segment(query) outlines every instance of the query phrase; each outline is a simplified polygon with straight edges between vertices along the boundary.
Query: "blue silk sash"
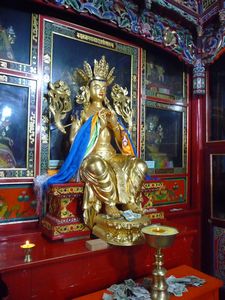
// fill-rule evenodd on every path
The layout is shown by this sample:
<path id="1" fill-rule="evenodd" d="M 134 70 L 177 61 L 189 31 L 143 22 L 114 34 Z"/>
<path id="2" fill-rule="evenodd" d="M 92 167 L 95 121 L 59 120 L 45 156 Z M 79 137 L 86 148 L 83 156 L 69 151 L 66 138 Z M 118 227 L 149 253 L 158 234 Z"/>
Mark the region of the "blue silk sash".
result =
<path id="1" fill-rule="evenodd" d="M 57 174 L 49 178 L 44 184 L 44 189 L 47 189 L 48 185 L 59 183 L 57 184 L 68 182 L 71 178 L 77 174 L 84 158 L 90 153 L 97 141 L 99 136 L 99 123 L 98 117 L 95 115 L 89 118 L 81 127 L 77 133 L 77 134 L 70 149 L 69 153 L 63 164 Z M 133 150 L 136 156 L 136 150 L 133 144 L 128 132 L 120 120 L 119 122 L 121 126 L 122 126 L 126 133 L 130 142 L 131 142 Z"/>
<path id="2" fill-rule="evenodd" d="M 51 177 L 46 181 L 45 186 L 46 187 L 51 184 L 68 182 L 73 176 L 77 174 L 86 152 L 90 138 L 92 121 L 93 117 L 92 115 L 84 124 L 83 124 L 77 133 L 77 134 L 70 149 L 69 153 L 66 159 L 57 174 Z"/>

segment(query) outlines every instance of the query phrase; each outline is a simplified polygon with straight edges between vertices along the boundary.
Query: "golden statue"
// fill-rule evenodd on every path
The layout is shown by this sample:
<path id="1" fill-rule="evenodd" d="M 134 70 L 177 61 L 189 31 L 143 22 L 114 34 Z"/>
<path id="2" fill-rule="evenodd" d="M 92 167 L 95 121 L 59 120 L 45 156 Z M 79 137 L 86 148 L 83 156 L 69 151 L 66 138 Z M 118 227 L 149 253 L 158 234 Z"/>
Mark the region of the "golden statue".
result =
<path id="1" fill-rule="evenodd" d="M 106 94 L 108 86 L 113 82 L 114 78 L 113 74 L 114 68 L 110 70 L 104 56 L 99 61 L 94 60 L 94 69 L 85 61 L 83 70 L 79 69 L 77 71 L 83 80 L 84 84 L 80 89 L 80 93 L 77 97 L 77 103 L 84 105 L 80 117 L 76 116 L 72 117 L 72 123 L 70 135 L 70 140 L 72 144 L 70 152 L 64 164 L 57 175 L 49 179 L 49 183 L 64 182 L 71 178 L 75 173 L 79 173 L 80 177 L 85 184 L 83 203 L 84 215 L 85 224 L 92 228 L 93 233 L 110 243 L 121 245 L 131 245 L 140 242 L 142 235 L 140 229 L 144 226 L 149 223 L 147 217 L 142 217 L 141 196 L 141 189 L 147 169 L 146 163 L 135 156 L 135 152 L 127 130 L 117 116 L 118 113 L 125 120 L 129 127 L 131 127 L 131 119 L 132 113 L 130 100 L 127 94 L 127 90 L 116 84 L 112 87 L 111 96 L 113 100 L 114 108 L 111 106 Z M 132 221 L 126 221 L 124 218 L 124 211 L 127 211 L 137 217 Z M 52 112 L 54 109 L 53 99 L 58 97 L 52 97 L 52 91 L 49 91 Z M 63 82 L 50 86 L 54 88 L 58 85 L 62 91 Z M 66 84 L 64 88 L 68 97 L 68 90 Z M 58 123 L 58 127 L 63 132 L 62 125 Z M 65 101 L 65 107 L 68 107 L 68 100 Z M 116 147 L 111 143 L 114 138 Z M 61 112 L 66 110 L 60 106 Z M 54 112 L 54 116 L 59 114 Z M 59 107 L 58 103 L 55 108 Z"/>

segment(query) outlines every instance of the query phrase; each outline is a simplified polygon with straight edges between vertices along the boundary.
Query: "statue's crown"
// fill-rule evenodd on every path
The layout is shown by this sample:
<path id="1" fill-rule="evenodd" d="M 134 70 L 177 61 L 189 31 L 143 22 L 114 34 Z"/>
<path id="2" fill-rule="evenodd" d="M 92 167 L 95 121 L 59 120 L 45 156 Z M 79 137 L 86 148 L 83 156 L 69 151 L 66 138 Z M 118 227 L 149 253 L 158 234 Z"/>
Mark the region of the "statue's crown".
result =
<path id="1" fill-rule="evenodd" d="M 94 62 L 94 66 L 93 71 L 90 65 L 87 61 L 84 61 L 83 69 L 77 69 L 78 74 L 82 77 L 85 82 L 85 83 L 89 83 L 94 80 L 101 80 L 106 81 L 107 85 L 110 85 L 113 81 L 115 77 L 114 78 L 113 73 L 115 68 L 112 68 L 109 72 L 109 65 L 106 61 L 105 56 L 102 56 L 102 57 L 98 62 L 95 58 Z"/>

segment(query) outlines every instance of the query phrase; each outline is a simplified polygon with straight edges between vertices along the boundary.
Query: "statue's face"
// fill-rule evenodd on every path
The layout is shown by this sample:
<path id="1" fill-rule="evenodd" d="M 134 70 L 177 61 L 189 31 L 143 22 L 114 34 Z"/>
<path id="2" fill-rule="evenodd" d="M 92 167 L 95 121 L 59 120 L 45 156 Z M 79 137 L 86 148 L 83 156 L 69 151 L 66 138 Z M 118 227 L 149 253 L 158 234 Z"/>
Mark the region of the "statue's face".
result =
<path id="1" fill-rule="evenodd" d="M 103 101 L 106 95 L 107 86 L 105 81 L 93 80 L 90 85 L 90 96 L 93 101 Z"/>

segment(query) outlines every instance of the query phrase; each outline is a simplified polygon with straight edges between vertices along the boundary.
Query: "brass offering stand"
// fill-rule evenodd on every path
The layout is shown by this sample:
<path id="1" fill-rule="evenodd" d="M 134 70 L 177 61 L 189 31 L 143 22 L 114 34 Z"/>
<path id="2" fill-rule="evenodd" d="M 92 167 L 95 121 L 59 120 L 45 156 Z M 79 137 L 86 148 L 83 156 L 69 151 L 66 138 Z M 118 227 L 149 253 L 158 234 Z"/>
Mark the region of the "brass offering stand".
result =
<path id="1" fill-rule="evenodd" d="M 143 228 L 142 227 L 142 231 L 145 237 L 147 244 L 151 247 L 156 248 L 155 257 L 155 261 L 154 263 L 155 267 L 152 272 L 153 278 L 151 286 L 151 300 L 167 300 L 171 298 L 167 290 L 168 288 L 165 277 L 167 270 L 163 266 L 163 256 L 162 249 L 165 248 L 170 247 L 174 241 L 176 236 L 179 232 L 176 228 L 167 226 L 159 225 L 151 225 Z"/>
<path id="2" fill-rule="evenodd" d="M 20 246 L 23 250 L 24 249 L 25 254 L 24 259 L 24 261 L 25 263 L 33 261 L 32 260 L 32 255 L 31 257 L 32 248 L 35 247 L 35 244 L 31 243 L 28 241 L 26 241 L 25 244 L 24 244 Z"/>

